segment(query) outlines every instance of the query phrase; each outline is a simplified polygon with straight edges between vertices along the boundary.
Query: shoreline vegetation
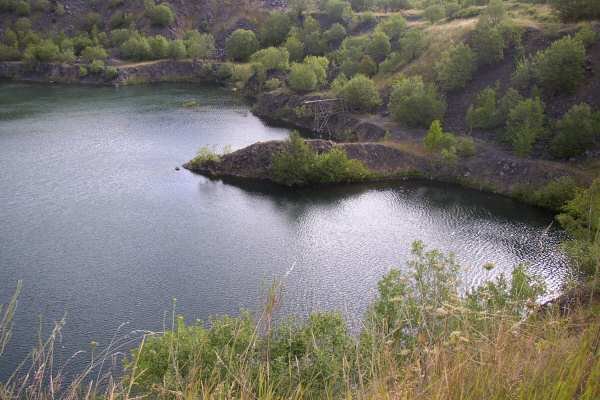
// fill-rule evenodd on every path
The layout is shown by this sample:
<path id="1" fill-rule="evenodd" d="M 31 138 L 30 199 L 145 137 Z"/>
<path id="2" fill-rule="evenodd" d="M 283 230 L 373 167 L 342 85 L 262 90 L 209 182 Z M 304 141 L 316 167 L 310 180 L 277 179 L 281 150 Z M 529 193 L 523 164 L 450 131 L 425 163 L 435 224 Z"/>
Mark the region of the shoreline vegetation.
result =
<path id="1" fill-rule="evenodd" d="M 281 283 L 272 284 L 261 311 L 254 314 L 243 310 L 239 316 L 217 316 L 206 322 L 185 323 L 183 316 L 177 315 L 175 299 L 170 324 L 165 332 L 140 332 L 115 338 L 103 349 L 92 341 L 90 365 L 69 380 L 59 365 L 54 365 L 54 351 L 65 321 L 59 321 L 47 339 L 41 340 L 28 358 L 8 381 L 0 384 L 0 399 L 133 399 L 146 398 L 169 399 L 313 399 L 334 398 L 467 399 L 495 398 L 595 400 L 600 394 L 600 290 L 598 277 L 544 305 L 537 303 L 545 289 L 542 281 L 528 273 L 525 266 L 516 267 L 510 277 L 502 276 L 462 293 L 458 276 L 460 268 L 452 255 L 428 249 L 420 242 L 414 242 L 406 273 L 393 269 L 380 280 L 377 295 L 364 318 L 363 329 L 356 335 L 350 334 L 343 316 L 335 312 L 314 313 L 305 320 L 277 318 L 277 311 L 283 299 Z M 0 357 L 9 350 L 13 321 L 21 288 L 20 283 L 12 301 L 0 310 Z M 127 345 L 135 348 L 129 353 L 122 354 Z M 493 264 L 481 266 L 490 270 Z"/>

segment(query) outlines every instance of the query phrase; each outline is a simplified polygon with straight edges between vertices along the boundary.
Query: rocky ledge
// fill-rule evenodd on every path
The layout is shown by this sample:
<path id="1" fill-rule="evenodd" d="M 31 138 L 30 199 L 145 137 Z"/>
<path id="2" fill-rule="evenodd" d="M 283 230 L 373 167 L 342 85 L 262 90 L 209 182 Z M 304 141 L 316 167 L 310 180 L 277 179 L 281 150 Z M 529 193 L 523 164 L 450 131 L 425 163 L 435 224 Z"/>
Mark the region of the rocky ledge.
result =
<path id="1" fill-rule="evenodd" d="M 447 165 L 438 158 L 422 150 L 418 143 L 382 143 L 372 142 L 338 143 L 332 141 L 319 139 L 305 141 L 318 153 L 326 152 L 334 148 L 342 148 L 350 159 L 360 160 L 379 180 L 412 177 L 418 177 L 440 181 L 453 182 L 478 189 L 509 195 L 525 188 L 537 188 L 554 179 L 564 176 L 571 176 L 582 182 L 586 182 L 590 179 L 583 174 L 572 170 L 563 164 L 546 161 L 523 159 L 509 157 L 499 158 L 497 152 L 480 147 L 476 156 L 462 159 L 455 165 Z M 272 168 L 272 156 L 285 149 L 285 141 L 270 141 L 256 143 L 240 150 L 224 155 L 217 161 L 198 163 L 191 161 L 184 165 L 187 170 L 213 178 L 230 177 L 273 181 Z"/>

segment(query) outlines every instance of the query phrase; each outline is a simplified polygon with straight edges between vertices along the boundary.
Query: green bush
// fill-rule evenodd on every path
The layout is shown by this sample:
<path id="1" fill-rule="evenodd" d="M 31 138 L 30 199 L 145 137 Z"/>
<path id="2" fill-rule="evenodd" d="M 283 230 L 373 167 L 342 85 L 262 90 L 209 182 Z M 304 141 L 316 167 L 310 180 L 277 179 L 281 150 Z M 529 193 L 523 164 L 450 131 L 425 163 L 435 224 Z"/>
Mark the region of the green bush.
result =
<path id="1" fill-rule="evenodd" d="M 250 61 L 254 63 L 258 63 L 262 64 L 267 71 L 272 70 L 287 71 L 289 68 L 289 54 L 286 48 L 282 48 L 271 47 L 264 49 L 260 50 L 251 56 Z"/>
<path id="2" fill-rule="evenodd" d="M 563 212 L 557 218 L 561 225 L 569 235 L 570 239 L 564 245 L 566 251 L 573 263 L 582 275 L 589 277 L 595 276 L 597 278 L 600 273 L 600 179 L 596 178 L 588 189 L 576 189 L 575 196 L 563 208 Z"/>
<path id="3" fill-rule="evenodd" d="M 524 187 L 517 192 L 516 196 L 520 199 L 531 204 L 557 211 L 560 211 L 566 204 L 574 198 L 578 186 L 574 180 L 574 179 L 568 176 L 564 176 L 554 180 L 539 188 L 533 191 L 532 191 L 530 187 Z"/>
<path id="4" fill-rule="evenodd" d="M 475 55 L 468 45 L 461 43 L 452 46 L 442 53 L 439 60 L 435 63 L 434 68 L 440 87 L 444 90 L 451 91 L 464 88 L 471 79 L 476 68 Z"/>
<path id="5" fill-rule="evenodd" d="M 89 72 L 88 71 L 87 67 L 83 66 L 79 66 L 79 77 L 82 78 L 88 75 Z"/>
<path id="6" fill-rule="evenodd" d="M 23 58 L 25 62 L 30 64 L 43 63 L 53 62 L 58 60 L 60 55 L 60 50 L 58 46 L 51 40 L 47 39 L 40 42 L 41 43 L 29 45 L 25 50 Z"/>
<path id="7" fill-rule="evenodd" d="M 424 10 L 423 15 L 426 19 L 430 21 L 432 24 L 444 18 L 445 16 L 445 8 L 440 5 L 436 4 L 428 7 Z"/>
<path id="8" fill-rule="evenodd" d="M 187 57 L 187 51 L 184 40 L 177 39 L 179 40 L 174 40 L 170 42 L 169 47 L 169 58 L 176 60 L 178 60 L 183 59 Z"/>
<path id="9" fill-rule="evenodd" d="M 327 81 L 327 74 L 329 66 L 329 60 L 325 57 L 313 56 L 309 56 L 304 59 L 304 64 L 305 64 L 311 67 L 317 79 L 317 86 L 320 87 L 324 85 Z"/>
<path id="10" fill-rule="evenodd" d="M 30 15 L 31 11 L 31 9 L 30 4 L 26 1 L 18 1 L 16 4 L 15 11 L 18 16 L 26 16 Z"/>
<path id="11" fill-rule="evenodd" d="M 489 19 L 481 17 L 472 36 L 472 43 L 473 49 L 477 55 L 477 59 L 480 65 L 486 65 L 501 61 L 504 57 L 504 51 L 507 45 L 504 37 L 499 27 L 491 23 Z"/>
<path id="12" fill-rule="evenodd" d="M 291 66 L 291 70 L 288 79 L 288 83 L 291 89 L 297 92 L 310 92 L 315 90 L 317 86 L 317 77 L 312 67 L 306 64 L 302 64 L 296 63 Z"/>
<path id="13" fill-rule="evenodd" d="M 305 55 L 304 45 L 298 38 L 294 36 L 290 36 L 285 43 L 285 47 L 289 54 L 290 61 L 299 62 L 303 60 Z"/>
<path id="14" fill-rule="evenodd" d="M 187 31 L 184 37 L 184 43 L 186 47 L 187 56 L 194 59 L 205 59 L 211 57 L 214 53 L 216 48 L 215 43 L 214 37 L 210 34 L 202 33 L 204 34 L 199 33 L 196 29 L 192 31 Z"/>
<path id="15" fill-rule="evenodd" d="M 282 83 L 281 82 L 278 78 L 272 78 L 268 80 L 267 80 L 264 85 L 264 89 L 267 91 L 272 91 L 277 89 L 281 87 Z"/>
<path id="16" fill-rule="evenodd" d="M 557 134 L 553 139 L 550 146 L 551 153 L 556 157 L 563 158 L 575 157 L 582 154 L 593 145 L 596 137 L 600 135 L 600 125 L 598 116 L 593 113 L 589 105 L 584 103 L 573 106 L 556 125 Z"/>
<path id="17" fill-rule="evenodd" d="M 390 40 L 387 35 L 383 32 L 378 32 L 374 33 L 371 37 L 368 45 L 366 49 L 367 53 L 372 59 L 378 63 L 383 61 L 391 51 L 391 47 Z"/>
<path id="18" fill-rule="evenodd" d="M 4 44 L 0 44 L 0 61 L 15 61 L 20 60 L 21 56 L 21 52 L 19 51 L 18 47 L 10 46 Z"/>
<path id="19" fill-rule="evenodd" d="M 155 59 L 166 59 L 169 55 L 169 51 L 170 43 L 168 39 L 161 35 L 155 35 L 157 36 L 147 38 L 147 41 L 150 48 L 150 58 Z"/>
<path id="20" fill-rule="evenodd" d="M 378 67 L 377 65 L 370 56 L 366 55 L 361 59 L 361 61 L 358 67 L 358 73 L 366 76 L 370 78 L 371 77 L 375 75 L 378 71 Z"/>
<path id="21" fill-rule="evenodd" d="M 260 38 L 261 44 L 265 47 L 278 46 L 285 41 L 292 25 L 292 22 L 286 14 L 279 12 L 272 12 L 260 29 Z"/>
<path id="22" fill-rule="evenodd" d="M 476 97 L 474 103 L 468 108 L 466 119 L 470 129 L 476 128 L 483 129 L 493 129 L 501 126 L 504 122 L 498 108 L 497 91 L 497 87 L 488 87 L 481 91 Z"/>
<path id="23" fill-rule="evenodd" d="M 376 31 L 384 32 L 390 41 L 398 41 L 403 35 L 407 29 L 407 23 L 402 15 L 392 15 L 382 20 L 377 26 L 375 30 Z"/>
<path id="24" fill-rule="evenodd" d="M 539 97 L 534 99 L 525 99 L 516 104 L 509 112 L 507 123 L 507 131 L 508 139 L 512 145 L 513 149 L 518 156 L 525 156 L 529 155 L 536 140 L 543 133 L 544 125 L 544 107 Z"/>
<path id="25" fill-rule="evenodd" d="M 238 61 L 247 61 L 251 55 L 257 51 L 259 47 L 259 43 L 254 32 L 243 29 L 237 29 L 226 39 L 226 51 L 229 58 Z"/>
<path id="26" fill-rule="evenodd" d="M 553 93 L 564 91 L 565 92 L 573 92 L 580 84 L 584 78 L 584 68 L 586 52 L 584 45 L 579 41 L 569 36 L 552 43 L 550 47 L 543 51 L 538 52 L 534 58 L 533 63 L 533 77 L 541 85 L 544 90 Z"/>
<path id="27" fill-rule="evenodd" d="M 125 28 L 129 28 L 133 24 L 134 20 L 134 16 L 130 13 L 122 11 L 116 11 L 111 17 L 109 23 L 111 29 Z"/>
<path id="28" fill-rule="evenodd" d="M 173 11 L 170 6 L 166 2 L 161 4 L 150 7 L 146 10 L 146 15 L 150 20 L 153 25 L 161 27 L 166 27 L 171 25 L 175 20 L 175 15 Z"/>
<path id="29" fill-rule="evenodd" d="M 87 47 L 82 51 L 81 56 L 85 62 L 90 63 L 96 60 L 105 60 L 108 56 L 108 54 L 104 48 L 100 46 L 95 46 L 91 47 Z"/>
<path id="30" fill-rule="evenodd" d="M 352 10 L 351 5 L 347 1 L 343 0 L 327 0 L 325 3 L 325 11 L 330 19 L 335 22 L 345 22 L 351 19 L 352 15 Z"/>
<path id="31" fill-rule="evenodd" d="M 406 63 L 414 60 L 421 56 L 424 53 L 428 46 L 428 42 L 427 38 L 426 33 L 420 30 L 411 30 L 401 37 L 399 41 L 400 53 Z"/>
<path id="32" fill-rule="evenodd" d="M 334 23 L 328 30 L 323 33 L 323 38 L 327 43 L 330 48 L 334 48 L 338 47 L 341 43 L 347 36 L 347 32 L 343 25 L 339 23 Z"/>
<path id="33" fill-rule="evenodd" d="M 111 45 L 115 47 L 119 47 L 126 41 L 127 41 L 132 34 L 132 32 L 127 29 L 115 29 L 110 32 L 110 41 Z"/>
<path id="34" fill-rule="evenodd" d="M 338 148 L 332 149 L 326 153 L 318 154 L 302 139 L 298 133 L 295 132 L 291 134 L 284 150 L 273 156 L 272 169 L 273 177 L 276 182 L 288 186 L 304 186 L 314 184 L 341 183 L 366 180 L 371 175 L 367 168 L 359 161 L 349 159 L 344 151 Z"/>
<path id="35" fill-rule="evenodd" d="M 108 66 L 105 70 L 105 75 L 107 79 L 112 80 L 118 77 L 119 73 L 118 69 L 117 68 L 112 66 Z"/>
<path id="36" fill-rule="evenodd" d="M 365 112 L 371 111 L 381 104 L 381 99 L 376 86 L 373 81 L 364 75 L 358 74 L 349 80 L 343 87 L 340 92 L 341 97 L 349 108 L 356 111 Z"/>
<path id="37" fill-rule="evenodd" d="M 585 47 L 589 47 L 598 41 L 598 34 L 594 30 L 590 22 L 583 24 L 577 33 L 574 38 L 582 43 Z"/>
<path id="38" fill-rule="evenodd" d="M 444 132 L 441 124 L 439 120 L 434 120 L 432 123 L 428 132 L 424 139 L 423 143 L 426 149 L 431 152 L 436 152 L 440 151 L 445 148 L 448 148 L 454 145 L 455 139 L 453 135 L 449 133 Z"/>
<path id="39" fill-rule="evenodd" d="M 104 61 L 100 60 L 94 60 L 89 66 L 88 68 L 91 74 L 99 74 L 103 73 L 105 69 L 105 65 Z"/>
<path id="40" fill-rule="evenodd" d="M 584 19 L 584 20 L 600 18 L 600 3 L 596 0 L 550 0 L 550 2 L 557 11 L 562 19 L 568 21 L 574 21 Z"/>
<path id="41" fill-rule="evenodd" d="M 427 127 L 436 119 L 441 120 L 445 114 L 446 108 L 446 103 L 439 94 L 435 86 L 431 84 L 424 83 L 420 76 L 413 77 L 405 77 L 394 83 L 390 97 L 389 110 L 396 121 L 401 122 L 409 126 L 414 126 Z"/>
<path id="42" fill-rule="evenodd" d="M 123 43 L 120 47 L 120 51 L 121 55 L 124 59 L 133 60 L 144 60 L 149 58 L 152 50 L 148 41 L 146 38 L 138 34 L 132 34 L 130 38 Z"/>

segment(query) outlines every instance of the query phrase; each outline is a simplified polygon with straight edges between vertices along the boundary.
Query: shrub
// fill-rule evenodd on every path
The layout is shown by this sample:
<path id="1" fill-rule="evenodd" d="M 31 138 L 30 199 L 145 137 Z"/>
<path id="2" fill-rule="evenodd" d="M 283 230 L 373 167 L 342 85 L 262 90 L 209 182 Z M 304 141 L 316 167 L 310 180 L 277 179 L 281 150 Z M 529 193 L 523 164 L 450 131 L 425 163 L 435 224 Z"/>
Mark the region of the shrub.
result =
<path id="1" fill-rule="evenodd" d="M 454 145 L 455 139 L 453 135 L 449 133 L 444 132 L 441 124 L 439 120 L 434 120 L 432 123 L 428 132 L 424 139 L 424 145 L 427 150 L 431 152 L 440 151 L 445 148 L 449 148 L 449 147 Z"/>
<path id="2" fill-rule="evenodd" d="M 96 60 L 103 60 L 107 58 L 108 54 L 104 48 L 100 46 L 95 46 L 91 47 L 87 47 L 82 51 L 81 56 L 85 62 L 90 63 Z"/>
<path id="3" fill-rule="evenodd" d="M 473 34 L 472 44 L 473 48 L 476 53 L 479 64 L 484 65 L 491 64 L 500 61 L 504 58 L 504 50 L 506 46 L 506 42 L 499 27 L 490 23 L 488 18 L 480 19 Z"/>
<path id="4" fill-rule="evenodd" d="M 168 57 L 170 44 L 168 39 L 161 35 L 157 35 L 147 39 L 150 49 L 150 57 L 153 59 L 164 59 Z"/>
<path id="5" fill-rule="evenodd" d="M 30 64 L 43 63 L 53 62 L 58 60 L 60 53 L 60 49 L 52 40 L 46 39 L 37 44 L 32 44 L 28 46 L 25 50 L 23 58 L 24 58 L 24 61 Z"/>
<path id="6" fill-rule="evenodd" d="M 296 63 L 291 66 L 291 70 L 288 79 L 288 83 L 291 89 L 297 92 L 307 92 L 314 91 L 317 86 L 317 77 L 312 67 L 306 64 L 302 64 Z"/>
<path id="7" fill-rule="evenodd" d="M 439 61 L 435 63 L 434 68 L 439 84 L 443 90 L 451 91 L 465 87 L 468 81 L 470 81 L 475 70 L 475 55 L 468 45 L 461 43 L 459 45 L 451 46 L 448 50 L 444 51 L 440 57 Z"/>
<path id="8" fill-rule="evenodd" d="M 125 28 L 129 28 L 133 23 L 134 18 L 132 14 L 126 12 L 120 11 L 116 11 L 111 17 L 109 23 L 111 29 Z"/>
<path id="9" fill-rule="evenodd" d="M 297 132 L 293 132 L 287 142 L 283 151 L 274 155 L 272 165 L 272 172 L 275 182 L 288 186 L 303 186 L 312 184 L 341 183 L 365 180 L 371 175 L 367 168 L 359 161 L 349 159 L 344 151 L 338 148 L 334 148 L 327 152 L 318 154 L 303 140 Z"/>
<path id="10" fill-rule="evenodd" d="M 439 94 L 435 86 L 431 84 L 425 84 L 419 75 L 414 77 L 405 77 L 394 83 L 390 97 L 389 109 L 396 121 L 404 123 L 410 126 L 428 127 L 434 119 L 442 119 L 446 110 L 446 104 Z"/>
<path id="11" fill-rule="evenodd" d="M 424 10 L 423 16 L 433 24 L 434 23 L 444 18 L 445 16 L 445 10 L 443 6 L 439 5 L 431 5 Z"/>
<path id="12" fill-rule="evenodd" d="M 369 43 L 367 47 L 367 53 L 374 61 L 379 62 L 383 61 L 391 51 L 390 39 L 388 37 L 384 32 L 375 32 L 371 37 Z"/>
<path id="13" fill-rule="evenodd" d="M 577 33 L 574 38 L 582 43 L 585 47 L 589 47 L 598 41 L 598 35 L 593 29 L 593 28 L 589 22 L 584 24 L 583 24 Z"/>
<path id="14" fill-rule="evenodd" d="M 493 129 L 499 127 L 503 122 L 502 117 L 497 107 L 498 103 L 497 98 L 497 88 L 489 87 L 481 91 L 476 97 L 474 103 L 468 108 L 466 119 L 470 129 L 476 128 L 485 129 Z"/>
<path id="15" fill-rule="evenodd" d="M 89 66 L 89 71 L 93 74 L 99 74 L 105 71 L 105 63 L 101 60 L 94 60 Z"/>
<path id="16" fill-rule="evenodd" d="M 539 97 L 534 99 L 525 99 L 516 104 L 509 112 L 507 123 L 507 130 L 508 138 L 516 154 L 520 156 L 527 156 L 531 151 L 534 144 L 538 137 L 542 134 L 544 125 L 544 107 Z"/>
<path id="17" fill-rule="evenodd" d="M 358 73 L 364 75 L 368 77 L 372 77 L 373 76 L 377 73 L 378 69 L 377 65 L 370 56 L 366 55 L 361 59 L 361 61 L 358 67 Z"/>
<path id="18" fill-rule="evenodd" d="M 18 1 L 16 4 L 15 11 L 18 16 L 26 16 L 30 15 L 31 11 L 31 9 L 30 4 L 26 1 L 21 0 L 23 1 Z"/>
<path id="19" fill-rule="evenodd" d="M 299 62 L 303 60 L 305 55 L 304 49 L 304 45 L 298 38 L 294 36 L 290 36 L 285 43 L 285 47 L 289 54 L 290 61 Z"/>
<path id="20" fill-rule="evenodd" d="M 551 0 L 550 2 L 557 11 L 562 19 L 568 21 L 574 21 L 582 19 L 595 19 L 600 18 L 600 3 L 595 0 L 579 0 L 575 1 L 571 0 Z"/>
<path id="21" fill-rule="evenodd" d="M 281 82 L 278 78 L 271 78 L 265 82 L 264 87 L 266 91 L 272 91 L 277 89 L 280 88 L 282 83 Z"/>
<path id="22" fill-rule="evenodd" d="M 153 25 L 161 27 L 165 27 L 169 26 L 173 23 L 175 19 L 175 15 L 170 6 L 165 3 L 164 3 L 150 7 L 146 10 L 146 14 L 149 19 Z"/>
<path id="23" fill-rule="evenodd" d="M 554 180 L 539 188 L 532 192 L 530 187 L 524 188 L 517 193 L 517 197 L 529 203 L 542 207 L 558 211 L 562 209 L 566 204 L 574 198 L 578 186 L 574 180 L 574 179 L 568 176 L 564 176 Z"/>
<path id="24" fill-rule="evenodd" d="M 556 125 L 557 134 L 552 141 L 550 147 L 551 152 L 555 157 L 562 158 L 574 157 L 582 154 L 593 145 L 595 137 L 600 134 L 600 125 L 597 118 L 592 111 L 589 105 L 583 103 L 578 105 L 574 105 L 562 118 Z"/>
<path id="25" fill-rule="evenodd" d="M 574 197 L 563 208 L 563 213 L 557 216 L 557 219 L 569 235 L 570 239 L 564 245 L 566 251 L 573 263 L 578 269 L 582 275 L 590 277 L 595 276 L 597 277 L 600 272 L 600 179 L 596 178 L 588 189 L 576 189 Z"/>
<path id="26" fill-rule="evenodd" d="M 217 78 L 223 81 L 228 80 L 233 76 L 233 68 L 231 64 L 229 63 L 224 63 L 219 66 L 219 67 L 217 71 Z"/>
<path id="27" fill-rule="evenodd" d="M 251 31 L 243 29 L 237 29 L 227 38 L 226 45 L 226 51 L 229 58 L 238 61 L 247 61 L 249 57 L 257 51 L 259 44 L 255 34 Z"/>
<path id="28" fill-rule="evenodd" d="M 325 57 L 313 56 L 309 56 L 305 58 L 304 63 L 312 68 L 313 72 L 314 72 L 317 79 L 317 85 L 321 86 L 325 84 L 327 80 L 327 73 L 329 65 L 329 60 Z"/>
<path id="29" fill-rule="evenodd" d="M 119 47 L 130 37 L 132 33 L 127 29 L 115 29 L 110 32 L 110 41 L 111 45 L 115 47 Z"/>
<path id="30" fill-rule="evenodd" d="M 264 49 L 260 50 L 252 55 L 250 59 L 252 63 L 259 63 L 263 65 L 266 70 L 274 70 L 287 71 L 289 68 L 289 54 L 286 48 L 280 48 L 271 47 Z"/>
<path id="31" fill-rule="evenodd" d="M 120 52 L 122 57 L 126 59 L 137 60 L 144 60 L 149 58 L 151 53 L 151 49 L 148 40 L 144 37 L 138 34 L 134 34 L 120 46 Z"/>
<path id="32" fill-rule="evenodd" d="M 304 36 L 304 41 L 305 53 L 309 55 L 323 55 L 327 50 L 327 43 L 323 37 L 320 32 L 315 31 Z"/>
<path id="33" fill-rule="evenodd" d="M 585 48 L 581 42 L 569 36 L 556 41 L 547 49 L 536 54 L 533 63 L 533 71 L 534 79 L 539 82 L 543 89 L 552 93 L 561 91 L 572 92 L 577 88 L 584 78 Z"/>
<path id="34" fill-rule="evenodd" d="M 108 66 L 105 70 L 105 75 L 107 79 L 112 80 L 118 77 L 119 73 L 118 69 L 117 68 L 112 66 Z"/>
<path id="35" fill-rule="evenodd" d="M 83 66 L 79 66 L 79 77 L 82 78 L 88 75 L 88 71 L 87 67 Z"/>
<path id="36" fill-rule="evenodd" d="M 400 39 L 407 29 L 407 23 L 403 16 L 399 15 L 394 15 L 388 17 L 383 20 L 377 25 L 376 30 L 384 33 L 388 37 L 390 41 L 396 41 Z"/>
<path id="37" fill-rule="evenodd" d="M 409 62 L 418 58 L 424 53 L 428 46 L 427 38 L 425 33 L 420 30 L 409 30 L 399 41 L 400 53 L 405 61 L 405 62 Z"/>
<path id="38" fill-rule="evenodd" d="M 263 46 L 267 47 L 272 46 L 278 46 L 285 41 L 292 25 L 292 22 L 288 16 L 280 12 L 272 12 L 263 25 L 260 30 L 260 40 Z"/>
<path id="39" fill-rule="evenodd" d="M 364 75 L 358 74 L 348 81 L 341 90 L 340 95 L 351 109 L 358 111 L 367 112 L 372 110 L 381 104 L 381 99 L 378 91 L 373 81 Z"/>
<path id="40" fill-rule="evenodd" d="M 347 1 L 341 0 L 327 0 L 325 4 L 325 10 L 328 16 L 332 21 L 339 22 L 344 22 L 352 18 L 352 9 L 350 5 Z"/>
<path id="41" fill-rule="evenodd" d="M 330 48 L 334 48 L 339 46 L 343 40 L 347 37 L 347 32 L 343 25 L 339 23 L 334 23 L 328 30 L 323 33 L 323 38 L 327 43 Z"/>
<path id="42" fill-rule="evenodd" d="M 185 44 L 183 40 L 177 39 L 179 40 L 174 40 L 170 42 L 169 47 L 169 57 L 175 60 L 178 60 L 183 59 L 187 57 L 187 50 Z"/>
<path id="43" fill-rule="evenodd" d="M 214 54 L 216 48 L 215 43 L 214 37 L 210 34 L 201 34 L 196 30 L 191 31 L 187 31 L 184 37 L 184 43 L 186 47 L 187 56 L 194 59 L 201 59 L 208 58 Z"/>

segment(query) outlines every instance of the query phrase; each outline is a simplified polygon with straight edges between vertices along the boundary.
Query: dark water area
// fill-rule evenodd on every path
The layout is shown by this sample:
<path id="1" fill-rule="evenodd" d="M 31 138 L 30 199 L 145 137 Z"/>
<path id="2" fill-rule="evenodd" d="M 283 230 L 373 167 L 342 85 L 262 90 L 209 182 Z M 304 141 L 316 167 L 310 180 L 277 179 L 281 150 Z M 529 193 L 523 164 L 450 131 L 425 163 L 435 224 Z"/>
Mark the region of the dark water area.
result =
<path id="1" fill-rule="evenodd" d="M 476 285 L 523 262 L 546 279 L 550 288 L 557 288 L 565 275 L 565 261 L 558 248 L 561 235 L 551 224 L 552 215 L 502 197 L 447 185 L 421 181 L 347 186 L 292 191 L 265 184 L 215 181 L 174 168 L 190 159 L 202 145 L 218 150 L 228 145 L 236 149 L 258 141 L 286 138 L 288 129 L 269 127 L 250 113 L 248 105 L 223 89 L 188 85 L 168 85 L 112 88 L 70 87 L 0 83 L 0 303 L 7 303 L 19 279 L 24 283 L 16 317 L 14 334 L 6 354 L 0 360 L 0 380 L 6 377 L 34 346 L 40 319 L 45 330 L 66 314 L 66 322 L 57 356 L 64 360 L 93 341 L 105 346 L 121 323 L 128 323 L 124 331 L 139 329 L 161 330 L 165 314 L 171 311 L 173 298 L 177 298 L 177 311 L 192 321 L 223 313 L 236 314 L 242 308 L 254 311 L 260 307 L 267 287 L 277 278 L 286 286 L 280 314 L 302 317 L 313 311 L 340 310 L 355 327 L 375 294 L 376 282 L 391 268 L 405 268 L 413 240 L 422 240 L 430 247 L 454 252 L 463 267 L 463 285 Z M 188 100 L 196 100 L 200 106 L 188 109 L 181 105 Z M 488 261 L 497 265 L 491 272 L 481 268 Z"/>

